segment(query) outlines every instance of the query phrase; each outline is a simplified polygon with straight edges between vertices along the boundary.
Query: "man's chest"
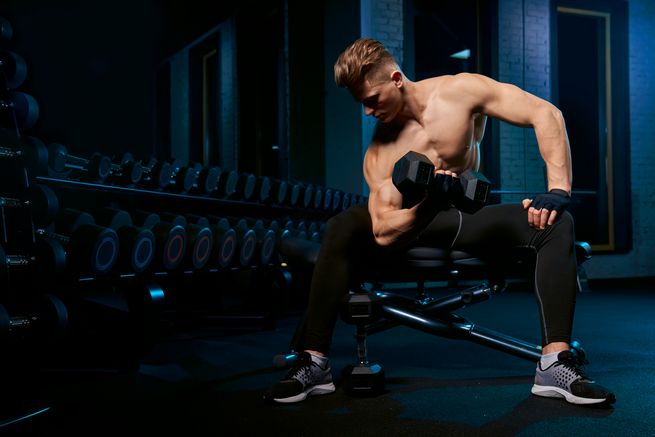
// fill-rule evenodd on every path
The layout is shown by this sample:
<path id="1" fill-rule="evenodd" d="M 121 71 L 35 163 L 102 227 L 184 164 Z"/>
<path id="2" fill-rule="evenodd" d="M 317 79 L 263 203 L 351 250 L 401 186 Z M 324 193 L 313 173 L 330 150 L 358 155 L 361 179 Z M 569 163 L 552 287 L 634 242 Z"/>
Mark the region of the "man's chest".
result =
<path id="1" fill-rule="evenodd" d="M 449 161 L 456 160 L 462 157 L 470 147 L 473 134 L 473 122 L 470 116 L 462 117 L 449 116 L 436 119 L 425 119 L 423 125 L 416 125 L 401 132 L 396 138 L 397 147 L 403 151 L 413 150 L 426 155 L 435 163 L 439 160 Z"/>

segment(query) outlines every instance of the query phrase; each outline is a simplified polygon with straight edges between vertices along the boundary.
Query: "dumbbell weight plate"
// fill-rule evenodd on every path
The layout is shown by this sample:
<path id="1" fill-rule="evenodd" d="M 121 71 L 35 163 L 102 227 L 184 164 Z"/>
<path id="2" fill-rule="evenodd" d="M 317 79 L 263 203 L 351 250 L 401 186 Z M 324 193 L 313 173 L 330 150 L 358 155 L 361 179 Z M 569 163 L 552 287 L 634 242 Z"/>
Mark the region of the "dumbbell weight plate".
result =
<path id="1" fill-rule="evenodd" d="M 93 217 L 98 225 L 108 227 L 112 229 L 117 230 L 124 226 L 128 226 L 133 224 L 130 214 L 126 211 L 111 207 L 104 207 L 95 210 L 93 213 Z"/>
<path id="2" fill-rule="evenodd" d="M 134 185 L 138 183 L 142 179 L 143 175 L 143 167 L 140 163 L 135 160 L 133 155 L 129 152 L 125 152 L 121 157 L 119 164 L 122 170 L 121 178 L 123 183 Z"/>
<path id="3" fill-rule="evenodd" d="M 215 250 L 217 254 L 217 261 L 220 267 L 223 268 L 229 267 L 237 251 L 238 244 L 237 235 L 227 219 L 220 219 L 214 223 L 211 229 L 214 235 L 215 245 Z"/>
<path id="4" fill-rule="evenodd" d="M 90 157 L 87 170 L 88 170 L 88 175 L 90 179 L 98 181 L 104 181 L 109 176 L 111 168 L 111 162 L 110 158 L 106 156 L 96 152 Z"/>
<path id="5" fill-rule="evenodd" d="M 313 204 L 313 208 L 318 209 L 320 209 L 322 205 L 323 199 L 323 190 L 319 187 L 317 187 L 314 194 Z"/>
<path id="6" fill-rule="evenodd" d="M 255 189 L 257 194 L 258 200 L 262 202 L 265 202 L 269 200 L 270 196 L 271 187 L 271 183 L 269 178 L 264 176 L 260 176 L 257 180 Z"/>
<path id="7" fill-rule="evenodd" d="M 29 201 L 32 212 L 32 218 L 34 225 L 40 228 L 47 226 L 55 219 L 59 211 L 59 205 L 58 198 L 54 191 L 47 186 L 40 184 L 32 184 L 28 189 L 25 199 Z"/>
<path id="8" fill-rule="evenodd" d="M 15 118 L 17 126 L 16 127 L 21 130 L 29 130 L 35 125 L 39 117 L 39 107 L 38 103 L 34 97 L 26 93 L 18 91 L 12 91 L 8 94 L 10 99 L 13 104 Z"/>
<path id="9" fill-rule="evenodd" d="M 211 193 L 217 189 L 219 179 L 221 172 L 220 167 L 211 166 L 209 167 L 204 167 L 200 168 L 198 177 L 197 182 L 197 191 L 202 193 L 207 194 Z"/>
<path id="10" fill-rule="evenodd" d="M 306 208 L 310 207 L 314 194 L 314 189 L 313 185 L 309 184 L 304 187 L 303 199 L 302 206 Z"/>
<path id="11" fill-rule="evenodd" d="M 158 214 L 144 211 L 140 210 L 132 211 L 131 216 L 135 224 L 143 228 L 152 229 L 155 225 L 161 221 L 161 219 Z"/>
<path id="12" fill-rule="evenodd" d="M 70 174 L 70 170 L 66 166 L 68 151 L 66 147 L 62 144 L 58 143 L 52 143 L 47 146 L 48 162 L 48 167 L 55 174 L 50 174 L 50 176 L 55 177 L 61 175 L 66 177 Z"/>
<path id="13" fill-rule="evenodd" d="M 11 90 L 18 88 L 23 84 L 27 76 L 27 67 L 24 59 L 19 54 L 6 50 L 0 50 L 0 69 L 4 72 L 6 80 L 7 88 Z"/>
<path id="14" fill-rule="evenodd" d="M 154 225 L 152 229 L 155 236 L 156 257 L 154 261 L 167 270 L 173 270 L 177 268 L 183 260 L 184 255 L 187 243 L 187 235 L 184 227 L 163 222 L 159 222 Z"/>
<path id="15" fill-rule="evenodd" d="M 67 261 L 65 247 L 58 241 L 51 238 L 39 238 L 36 242 L 35 247 L 36 269 L 39 273 L 48 274 L 56 274 L 65 270 Z"/>
<path id="16" fill-rule="evenodd" d="M 126 225 L 117 229 L 119 240 L 120 251 L 118 261 L 119 266 L 135 273 L 140 273 L 146 270 L 150 265 L 153 260 L 155 253 L 155 237 L 152 231 L 148 229 L 139 228 L 131 225 Z"/>
<path id="17" fill-rule="evenodd" d="M 0 338 L 9 331 L 10 327 L 10 318 L 8 313 L 4 306 L 0 304 Z"/>
<path id="18" fill-rule="evenodd" d="M 38 299 L 38 309 L 40 330 L 49 335 L 55 334 L 60 332 L 68 326 L 68 311 L 64 303 L 56 296 L 52 294 L 43 294 Z"/>
<path id="19" fill-rule="evenodd" d="M 95 220 L 92 215 L 86 212 L 77 210 L 70 208 L 65 208 L 60 211 L 55 220 L 54 227 L 55 225 L 55 233 L 66 236 L 70 236 L 76 229 L 85 224 L 95 224 Z"/>
<path id="20" fill-rule="evenodd" d="M 210 229 L 205 227 L 200 227 L 193 225 L 189 225 L 186 227 L 189 238 L 189 246 L 191 246 L 191 263 L 194 269 L 198 270 L 202 269 L 206 265 L 210 258 L 213 245 L 213 235 Z"/>
<path id="21" fill-rule="evenodd" d="M 72 234 L 66 249 L 70 252 L 71 260 L 70 266 L 77 271 L 94 275 L 103 275 L 109 272 L 113 267 L 117 260 L 119 251 L 119 239 L 117 233 L 112 229 L 92 224 L 82 224 Z"/>
<path id="22" fill-rule="evenodd" d="M 240 200 L 250 200 L 254 194 L 256 183 L 256 177 L 252 174 L 248 173 L 244 173 L 239 175 L 236 189 L 240 196 Z"/>
<path id="23" fill-rule="evenodd" d="M 0 17 L 0 41 L 10 41 L 13 37 L 13 28 L 11 24 L 8 20 L 3 17 Z"/>

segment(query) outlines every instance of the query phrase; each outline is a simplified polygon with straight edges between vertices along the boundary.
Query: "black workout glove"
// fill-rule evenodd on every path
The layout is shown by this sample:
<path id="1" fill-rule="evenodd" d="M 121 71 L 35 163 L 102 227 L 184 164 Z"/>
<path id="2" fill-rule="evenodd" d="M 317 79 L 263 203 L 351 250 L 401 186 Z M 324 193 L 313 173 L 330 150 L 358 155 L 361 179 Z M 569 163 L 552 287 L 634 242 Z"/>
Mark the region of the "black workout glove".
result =
<path id="1" fill-rule="evenodd" d="M 545 209 L 549 211 L 557 211 L 558 216 L 567 209 L 570 203 L 570 196 L 566 191 L 559 189 L 552 189 L 547 193 L 536 196 L 530 206 L 536 209 Z"/>

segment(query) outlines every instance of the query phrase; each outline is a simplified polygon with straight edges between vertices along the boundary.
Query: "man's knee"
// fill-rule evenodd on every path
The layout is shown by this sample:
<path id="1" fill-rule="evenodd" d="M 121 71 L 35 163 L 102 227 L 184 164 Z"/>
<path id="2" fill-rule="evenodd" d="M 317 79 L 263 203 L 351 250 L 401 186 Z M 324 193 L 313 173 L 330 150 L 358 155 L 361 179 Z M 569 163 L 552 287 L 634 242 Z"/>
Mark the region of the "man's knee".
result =
<path id="1" fill-rule="evenodd" d="M 557 221 L 558 227 L 560 228 L 560 232 L 564 233 L 569 234 L 573 237 L 574 233 L 574 219 L 571 213 L 565 210 L 560 216 Z"/>
<path id="2" fill-rule="evenodd" d="M 327 221 L 324 239 L 333 238 L 341 238 L 349 240 L 355 237 L 370 234 L 372 237 L 372 229 L 371 220 L 367 209 L 365 205 L 356 205 L 332 217 Z"/>

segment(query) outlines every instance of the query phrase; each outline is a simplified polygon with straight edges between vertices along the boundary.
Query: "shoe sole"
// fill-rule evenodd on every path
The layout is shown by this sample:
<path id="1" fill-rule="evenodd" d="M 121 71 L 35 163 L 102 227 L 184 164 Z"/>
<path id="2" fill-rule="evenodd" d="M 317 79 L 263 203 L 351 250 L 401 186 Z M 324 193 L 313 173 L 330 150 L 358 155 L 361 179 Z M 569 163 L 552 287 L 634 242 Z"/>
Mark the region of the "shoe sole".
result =
<path id="1" fill-rule="evenodd" d="M 274 398 L 273 401 L 280 403 L 292 403 L 299 402 L 305 400 L 309 396 L 329 394 L 335 392 L 335 387 L 334 383 L 329 383 L 327 384 L 316 385 L 309 388 L 303 392 L 295 396 L 284 398 Z"/>
<path id="2" fill-rule="evenodd" d="M 613 403 L 613 400 L 606 398 L 602 398 L 598 399 L 594 398 L 582 398 L 574 395 L 558 387 L 548 386 L 542 386 L 534 384 L 531 390 L 532 394 L 543 397 L 558 398 L 565 398 L 567 402 L 580 405 L 600 404 L 606 402 Z"/>

